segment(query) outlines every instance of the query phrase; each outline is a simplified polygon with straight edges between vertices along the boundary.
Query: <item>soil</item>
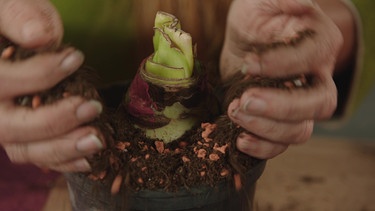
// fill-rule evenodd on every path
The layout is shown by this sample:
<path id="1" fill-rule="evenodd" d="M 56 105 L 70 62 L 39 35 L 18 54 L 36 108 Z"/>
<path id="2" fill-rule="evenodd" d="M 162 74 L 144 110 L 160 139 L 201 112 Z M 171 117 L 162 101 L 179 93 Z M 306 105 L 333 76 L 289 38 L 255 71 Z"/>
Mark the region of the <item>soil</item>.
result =
<path id="1" fill-rule="evenodd" d="M 203 185 L 214 186 L 223 181 L 231 181 L 236 189 L 240 189 L 242 177 L 246 171 L 252 168 L 259 160 L 248 156 L 238 151 L 235 146 L 236 137 L 244 130 L 230 121 L 227 115 L 218 116 L 210 122 L 203 122 L 180 138 L 166 145 L 161 141 L 147 138 L 141 130 L 135 127 L 126 110 L 114 108 L 105 108 L 102 115 L 89 124 L 99 128 L 105 138 L 107 148 L 89 159 L 94 171 L 86 175 L 93 180 L 106 180 L 109 175 L 114 175 L 111 192 L 114 194 L 124 187 L 129 190 L 137 191 L 146 189 L 150 190 L 163 189 L 167 191 L 174 191 L 181 187 L 190 187 Z M 16 103 L 21 106 L 25 106 L 35 109 L 41 106 L 53 103 L 68 96 L 79 95 L 89 99 L 101 100 L 95 85 L 95 74 L 90 68 L 82 67 L 76 72 L 49 90 L 27 96 L 22 96 L 16 99 Z M 260 77 L 245 77 L 240 73 L 227 84 L 222 86 L 221 96 L 227 96 L 222 99 L 225 108 L 232 99 L 240 95 L 244 89 L 250 86 L 263 86 L 288 89 L 292 88 L 305 87 L 309 79 L 303 76 L 298 76 L 285 79 L 270 80 Z M 20 48 L 0 37 L 0 45 L 1 59 L 7 59 L 13 61 L 26 59 L 36 54 L 52 51 L 59 51 L 65 47 L 35 51 Z M 239 86 L 230 86 L 235 80 Z"/>

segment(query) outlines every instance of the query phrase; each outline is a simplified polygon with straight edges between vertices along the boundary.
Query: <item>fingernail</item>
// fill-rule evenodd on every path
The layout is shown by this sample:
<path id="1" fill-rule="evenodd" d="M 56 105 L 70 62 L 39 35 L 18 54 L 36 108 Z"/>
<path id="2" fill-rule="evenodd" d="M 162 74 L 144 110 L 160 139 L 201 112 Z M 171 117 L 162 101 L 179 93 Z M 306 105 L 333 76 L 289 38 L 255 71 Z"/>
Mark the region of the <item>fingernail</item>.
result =
<path id="1" fill-rule="evenodd" d="M 245 59 L 244 63 L 241 70 L 243 74 L 257 74 L 261 73 L 262 70 L 261 65 L 261 60 L 262 62 L 260 55 L 259 55 L 255 53 L 250 53 L 252 54 L 247 55 Z"/>
<path id="2" fill-rule="evenodd" d="M 239 135 L 237 139 L 237 147 L 240 151 L 248 153 L 250 153 L 258 148 L 258 142 L 256 138 L 255 139 L 253 135 L 247 133 L 243 133 Z"/>
<path id="3" fill-rule="evenodd" d="M 40 22 L 42 21 L 33 20 L 29 20 L 29 21 L 25 23 L 22 29 L 21 34 L 24 40 L 31 41 L 36 39 L 42 36 L 45 31 L 45 26 Z"/>
<path id="4" fill-rule="evenodd" d="M 64 71 L 69 71 L 67 72 L 73 71 L 77 69 L 82 65 L 84 58 L 84 56 L 82 52 L 78 50 L 75 50 L 67 55 L 62 61 L 60 65 L 61 69 Z"/>
<path id="5" fill-rule="evenodd" d="M 237 108 L 232 110 L 230 115 L 235 118 L 238 116 L 238 113 L 240 109 L 240 107 Z"/>
<path id="6" fill-rule="evenodd" d="M 248 73 L 248 65 L 244 64 L 243 65 L 241 69 L 241 73 L 245 75 Z"/>
<path id="7" fill-rule="evenodd" d="M 237 147 L 240 151 L 245 152 L 254 148 L 251 143 L 248 139 L 247 135 L 240 135 L 237 139 Z"/>
<path id="8" fill-rule="evenodd" d="M 93 119 L 99 115 L 102 111 L 103 109 L 102 105 L 99 101 L 93 100 L 89 100 L 91 101 L 88 101 L 79 106 L 76 111 L 76 118 L 82 121 L 88 121 Z"/>
<path id="9" fill-rule="evenodd" d="M 246 101 L 245 102 L 242 106 L 242 110 L 245 112 L 250 113 L 260 113 L 266 110 L 267 104 L 262 100 L 255 98 L 251 98 Z"/>
<path id="10" fill-rule="evenodd" d="M 75 161 L 74 165 L 75 165 L 77 170 L 82 172 L 86 172 L 91 171 L 91 167 L 89 163 L 86 159 L 81 159 L 76 161 Z"/>
<path id="11" fill-rule="evenodd" d="M 243 140 L 243 138 L 239 136 L 237 139 L 237 146 L 238 150 L 242 151 L 246 149 L 247 149 L 247 145 L 245 140 Z"/>
<path id="12" fill-rule="evenodd" d="M 250 74 L 248 73 L 255 74 L 260 74 L 261 72 L 261 64 L 259 63 L 249 63 L 251 64 L 247 64 L 247 69 L 248 67 L 247 73 Z"/>
<path id="13" fill-rule="evenodd" d="M 228 115 L 234 118 L 237 117 L 238 113 L 240 109 L 240 101 L 239 99 L 235 99 L 229 104 L 228 109 Z"/>
<path id="14" fill-rule="evenodd" d="M 99 138 L 95 135 L 93 134 L 91 134 L 79 140 L 76 145 L 76 149 L 81 152 L 91 152 L 93 153 L 98 151 L 99 150 L 103 149 L 103 144 Z"/>

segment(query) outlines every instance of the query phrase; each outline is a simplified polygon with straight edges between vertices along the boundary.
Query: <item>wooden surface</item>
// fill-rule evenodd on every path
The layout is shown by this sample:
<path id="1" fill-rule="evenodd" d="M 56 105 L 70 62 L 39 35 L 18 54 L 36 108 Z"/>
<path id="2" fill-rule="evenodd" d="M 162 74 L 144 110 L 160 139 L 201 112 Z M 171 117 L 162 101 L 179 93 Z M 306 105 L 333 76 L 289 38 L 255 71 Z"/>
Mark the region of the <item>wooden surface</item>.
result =
<path id="1" fill-rule="evenodd" d="M 72 211 L 69 198 L 69 194 L 68 192 L 66 183 L 63 177 L 60 177 L 56 182 L 56 183 L 53 189 L 51 190 L 43 211 Z"/>
<path id="2" fill-rule="evenodd" d="M 306 144 L 299 146 L 290 147 L 285 153 L 269 161 L 265 171 L 258 183 L 256 198 L 256 210 L 261 211 L 375 211 L 375 142 L 364 142 L 357 140 L 345 140 L 339 139 L 314 137 Z M 43 211 L 71 211 L 68 193 L 65 182 L 62 177 L 51 191 L 49 198 Z"/>
<path id="3" fill-rule="evenodd" d="M 306 144 L 299 146 L 291 147 L 283 154 L 269 161 L 263 176 L 259 179 L 256 198 L 258 210 L 263 211 L 375 211 L 375 142 L 362 142 L 358 140 L 341 140 L 315 137 Z"/>

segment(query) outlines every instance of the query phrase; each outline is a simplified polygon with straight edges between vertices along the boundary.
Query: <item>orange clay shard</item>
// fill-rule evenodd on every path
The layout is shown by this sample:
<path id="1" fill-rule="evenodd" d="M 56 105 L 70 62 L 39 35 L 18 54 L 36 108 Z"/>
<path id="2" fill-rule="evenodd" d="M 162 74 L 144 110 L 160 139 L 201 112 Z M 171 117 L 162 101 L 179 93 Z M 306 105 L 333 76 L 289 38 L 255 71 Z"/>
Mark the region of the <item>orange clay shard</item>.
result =
<path id="1" fill-rule="evenodd" d="M 209 136 L 213 131 L 216 127 L 216 124 L 207 123 L 203 123 L 202 122 L 201 127 L 204 129 L 202 133 L 202 138 L 207 142 L 213 141 L 212 140 Z"/>
<path id="2" fill-rule="evenodd" d="M 226 177 L 229 173 L 229 170 L 228 170 L 224 168 L 223 170 L 222 168 L 222 172 L 221 170 L 220 174 L 222 177 Z"/>
<path id="3" fill-rule="evenodd" d="M 123 179 L 121 175 L 119 174 L 118 174 L 113 181 L 111 188 L 111 194 L 115 195 L 116 194 L 120 191 L 121 186 Z"/>
<path id="4" fill-rule="evenodd" d="M 242 186 L 241 178 L 239 174 L 234 174 L 233 176 L 235 189 L 238 191 L 241 190 Z"/>
<path id="5" fill-rule="evenodd" d="M 68 92 L 66 91 L 65 92 L 64 91 L 62 95 L 65 99 L 66 98 L 70 96 L 72 95 Z"/>
<path id="6" fill-rule="evenodd" d="M 216 143 L 215 142 L 213 149 L 222 153 L 223 154 L 225 154 L 226 149 L 228 148 L 228 144 L 226 144 L 222 146 L 220 146 Z"/>
<path id="7" fill-rule="evenodd" d="M 200 158 L 204 159 L 206 157 L 207 151 L 204 149 L 199 149 L 197 153 L 197 157 Z"/>
<path id="8" fill-rule="evenodd" d="M 8 59 L 12 56 L 15 51 L 15 47 L 14 46 L 10 46 L 6 48 L 1 52 L 1 54 L 0 58 L 3 59 Z"/>
<path id="9" fill-rule="evenodd" d="M 101 180 L 103 180 L 107 174 L 107 172 L 105 171 L 100 172 L 98 175 L 91 174 L 87 176 L 89 177 L 89 178 L 94 181 Z"/>
<path id="10" fill-rule="evenodd" d="M 38 95 L 34 95 L 32 99 L 32 108 L 34 109 L 38 108 L 41 104 L 41 97 Z"/>
<path id="11" fill-rule="evenodd" d="M 219 155 L 215 153 L 211 153 L 209 156 L 209 159 L 212 161 L 216 161 L 220 159 Z"/>
<path id="12" fill-rule="evenodd" d="M 116 148 L 122 151 L 126 151 L 126 148 L 130 146 L 130 142 L 118 142 L 116 146 Z"/>
<path id="13" fill-rule="evenodd" d="M 184 163 L 189 162 L 190 162 L 190 159 L 188 157 L 184 155 L 183 157 L 182 155 L 182 159 Z"/>
<path id="14" fill-rule="evenodd" d="M 163 153 L 164 151 L 164 142 L 162 141 L 155 141 L 155 145 L 156 149 L 159 153 Z"/>
<path id="15" fill-rule="evenodd" d="M 137 183 L 142 184 L 144 183 L 143 179 L 140 177 L 137 179 Z"/>

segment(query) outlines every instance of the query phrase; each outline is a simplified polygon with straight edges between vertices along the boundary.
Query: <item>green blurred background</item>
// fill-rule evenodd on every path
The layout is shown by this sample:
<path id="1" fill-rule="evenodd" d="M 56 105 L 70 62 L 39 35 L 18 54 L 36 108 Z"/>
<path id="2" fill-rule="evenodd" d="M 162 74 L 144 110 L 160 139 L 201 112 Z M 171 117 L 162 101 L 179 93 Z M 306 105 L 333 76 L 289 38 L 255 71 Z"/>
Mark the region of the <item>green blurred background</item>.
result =
<path id="1" fill-rule="evenodd" d="M 103 83 L 110 83 L 132 78 L 137 68 L 137 64 L 141 61 L 135 61 L 136 57 L 134 52 L 135 48 L 134 38 L 136 33 L 132 30 L 134 22 L 132 19 L 130 1 L 124 0 L 56 0 L 51 1 L 57 8 L 63 20 L 64 28 L 64 41 L 74 46 L 83 51 L 86 57 L 86 63 L 97 71 L 102 79 Z"/>

